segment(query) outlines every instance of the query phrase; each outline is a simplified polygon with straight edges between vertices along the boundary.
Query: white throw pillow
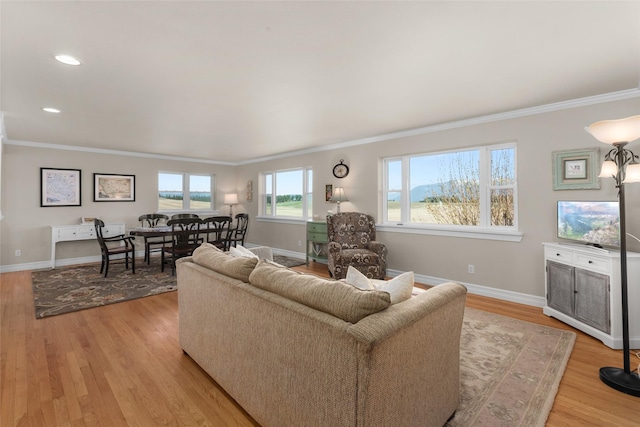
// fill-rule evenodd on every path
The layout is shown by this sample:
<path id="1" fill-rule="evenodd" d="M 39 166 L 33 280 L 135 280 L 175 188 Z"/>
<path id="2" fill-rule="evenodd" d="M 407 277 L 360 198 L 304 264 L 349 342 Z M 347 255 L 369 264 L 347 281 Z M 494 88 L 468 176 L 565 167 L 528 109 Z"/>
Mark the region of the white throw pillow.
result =
<path id="1" fill-rule="evenodd" d="M 259 258 L 258 255 L 257 255 L 241 245 L 236 246 L 238 247 L 230 247 L 229 252 L 230 255 L 236 257 L 240 257 Z"/>
<path id="2" fill-rule="evenodd" d="M 377 290 L 389 293 L 391 298 L 391 304 L 395 304 L 407 300 L 411 298 L 414 285 L 414 274 L 412 271 L 404 273 L 388 281 L 368 278 L 354 267 L 349 266 L 345 280 L 348 283 L 360 289 L 369 290 Z"/>

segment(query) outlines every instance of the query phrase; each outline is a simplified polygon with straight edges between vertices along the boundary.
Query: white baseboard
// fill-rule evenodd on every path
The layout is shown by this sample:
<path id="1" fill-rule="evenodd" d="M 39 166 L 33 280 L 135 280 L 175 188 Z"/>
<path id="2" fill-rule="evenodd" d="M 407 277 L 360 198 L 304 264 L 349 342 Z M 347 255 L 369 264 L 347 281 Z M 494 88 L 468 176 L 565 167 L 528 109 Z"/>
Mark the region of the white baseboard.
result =
<path id="1" fill-rule="evenodd" d="M 536 307 L 543 307 L 545 304 L 545 298 L 511 291 L 498 289 L 470 283 L 457 282 L 467 287 L 468 293 L 523 304 Z M 51 268 L 50 261 L 19 264 L 0 266 L 0 273 Z M 93 256 L 91 257 L 85 257 L 56 260 L 56 267 L 100 262 L 101 256 Z M 415 282 L 436 285 L 451 281 L 452 280 L 423 275 L 415 275 Z M 306 257 L 306 253 L 287 250 L 276 248 L 271 248 L 274 254 L 281 255 L 304 260 Z M 403 271 L 388 269 L 386 274 L 391 277 L 395 277 L 403 273 Z M 245 247 L 255 247 L 260 245 L 246 243 Z M 137 252 L 136 257 L 144 257 L 144 252 Z"/>

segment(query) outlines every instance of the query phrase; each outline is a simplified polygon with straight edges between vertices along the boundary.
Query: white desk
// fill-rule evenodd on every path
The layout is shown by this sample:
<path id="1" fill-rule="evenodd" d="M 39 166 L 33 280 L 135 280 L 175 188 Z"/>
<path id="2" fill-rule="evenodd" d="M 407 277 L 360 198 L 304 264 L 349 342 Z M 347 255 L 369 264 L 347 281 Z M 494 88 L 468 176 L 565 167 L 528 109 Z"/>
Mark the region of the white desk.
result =
<path id="1" fill-rule="evenodd" d="M 90 240 L 98 238 L 97 237 L 94 224 L 87 224 L 85 225 L 71 225 L 51 226 L 52 231 L 51 246 L 51 268 L 55 268 L 55 260 L 56 244 L 59 242 L 71 241 Z M 125 234 L 125 223 L 112 223 L 110 224 L 106 224 L 103 228 L 103 236 L 108 237 L 118 235 Z"/>

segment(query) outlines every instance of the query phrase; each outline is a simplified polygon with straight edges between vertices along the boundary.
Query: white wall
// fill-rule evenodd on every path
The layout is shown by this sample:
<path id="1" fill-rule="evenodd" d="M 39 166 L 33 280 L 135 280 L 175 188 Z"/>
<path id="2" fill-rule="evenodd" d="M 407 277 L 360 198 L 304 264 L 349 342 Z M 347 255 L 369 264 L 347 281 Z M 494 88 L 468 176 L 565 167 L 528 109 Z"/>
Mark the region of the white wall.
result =
<path id="1" fill-rule="evenodd" d="M 137 215 L 156 211 L 157 170 L 215 173 L 217 178 L 217 202 L 223 213 L 229 212 L 222 204 L 223 193 L 236 190 L 241 203 L 234 208 L 234 213 L 249 212 L 251 219 L 248 235 L 248 243 L 266 245 L 286 251 L 304 253 L 305 224 L 279 224 L 255 221 L 258 208 L 258 176 L 261 171 L 312 165 L 314 172 L 314 213 L 323 219 L 329 209 L 335 209 L 335 204 L 324 202 L 324 185 L 344 186 L 350 201 L 342 205 L 342 211 L 360 211 L 372 214 L 379 221 L 378 168 L 379 159 L 386 156 L 419 153 L 516 140 L 518 161 L 519 227 L 524 236 L 519 243 L 449 237 L 379 232 L 378 239 L 387 245 L 389 252 L 389 268 L 393 271 L 412 271 L 423 277 L 459 281 L 472 286 L 494 288 L 504 295 L 512 293 L 515 299 L 530 296 L 539 302 L 544 295 L 544 275 L 542 242 L 556 241 L 556 200 L 616 200 L 617 194 L 612 180 L 602 180 L 601 190 L 554 191 L 552 187 L 552 151 L 600 147 L 602 157 L 608 148 L 584 131 L 584 127 L 598 120 L 621 118 L 640 113 L 640 97 L 624 100 L 568 109 L 336 149 L 234 166 L 224 166 L 186 162 L 5 145 L 2 163 L 2 203 L 5 219 L 0 222 L 0 269 L 26 263 L 44 262 L 50 258 L 50 225 L 78 223 L 81 216 L 100 216 L 107 221 L 125 221 L 128 227 L 137 226 Z M 39 167 L 82 168 L 82 207 L 44 208 L 39 207 Z M 136 174 L 136 203 L 93 203 L 92 176 L 93 172 Z M 640 237 L 640 184 L 627 186 L 627 226 L 630 233 Z M 57 259 L 70 259 L 99 253 L 96 242 L 59 244 Z M 343 158 L 350 168 L 348 177 L 339 181 L 332 176 L 332 167 Z M 248 180 L 254 181 L 253 201 L 245 201 L 245 188 Z M 640 252 L 640 244 L 629 238 L 629 250 Z M 640 153 L 640 142 L 634 142 L 627 147 Z M 467 273 L 467 264 L 475 264 L 475 274 Z M 22 249 L 22 257 L 15 257 L 14 249 Z"/>
<path id="2" fill-rule="evenodd" d="M 223 194 L 233 188 L 235 181 L 235 167 L 222 165 L 126 156 L 42 148 L 5 144 L 4 149 L 2 175 L 2 192 L 4 220 L 0 222 L 2 240 L 0 248 L 0 266 L 4 267 L 42 262 L 50 259 L 51 237 L 50 225 L 79 224 L 82 216 L 99 216 L 106 222 L 125 222 L 128 228 L 138 226 L 138 215 L 157 211 L 157 171 L 169 171 L 212 174 L 216 174 L 216 208 L 228 209 L 223 203 Z M 40 167 L 81 169 L 81 207 L 40 207 Z M 136 189 L 136 200 L 132 202 L 93 202 L 93 173 L 103 173 L 135 175 Z M 58 243 L 56 258 L 63 263 L 65 259 L 99 256 L 99 247 L 96 241 Z M 15 256 L 15 249 L 20 249 L 23 254 L 19 257 Z"/>
<path id="3" fill-rule="evenodd" d="M 378 164 L 381 157 L 426 152 L 509 141 L 517 141 L 519 230 L 525 234 L 520 243 L 387 232 L 378 232 L 378 239 L 388 245 L 388 268 L 399 271 L 412 271 L 426 277 L 453 280 L 541 298 L 544 294 L 544 275 L 542 242 L 556 241 L 556 201 L 561 200 L 616 200 L 617 194 L 612 180 L 601 180 L 601 190 L 554 191 L 552 185 L 552 151 L 600 147 L 601 158 L 609 148 L 584 131 L 584 127 L 598 120 L 628 117 L 640 113 L 640 98 L 625 100 L 540 114 L 377 142 L 340 149 L 244 165 L 238 169 L 238 186 L 250 179 L 256 183 L 260 171 L 311 165 L 314 171 L 314 214 L 325 217 L 328 209 L 335 209 L 335 204 L 326 203 L 323 196 L 325 184 L 343 185 L 350 201 L 342 204 L 342 211 L 359 211 L 371 214 L 379 221 Z M 288 225 L 254 221 L 249 232 L 249 241 L 263 243 L 287 250 L 303 252 L 305 247 L 298 247 L 298 241 L 305 239 L 305 225 Z M 629 232 L 640 237 L 640 184 L 627 189 L 627 224 Z M 333 177 L 331 169 L 342 158 L 350 166 L 350 174 L 341 181 Z M 258 204 L 255 197 L 253 202 L 246 206 L 252 217 L 257 214 Z M 629 239 L 629 250 L 640 251 L 640 244 Z M 475 264 L 475 274 L 468 273 L 468 264 Z M 640 142 L 628 146 L 640 153 Z"/>

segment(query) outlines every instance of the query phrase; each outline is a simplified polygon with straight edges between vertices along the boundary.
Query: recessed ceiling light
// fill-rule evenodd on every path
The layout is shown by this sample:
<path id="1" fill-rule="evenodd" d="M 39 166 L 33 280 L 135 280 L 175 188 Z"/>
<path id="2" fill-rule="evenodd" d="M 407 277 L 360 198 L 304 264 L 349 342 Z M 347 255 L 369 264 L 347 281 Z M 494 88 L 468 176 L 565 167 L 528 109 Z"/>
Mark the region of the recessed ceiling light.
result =
<path id="1" fill-rule="evenodd" d="M 76 66 L 82 64 L 82 62 L 76 58 L 69 55 L 59 54 L 58 55 L 54 55 L 54 58 L 58 61 L 67 65 L 72 65 Z"/>
<path id="2" fill-rule="evenodd" d="M 60 110 L 55 108 L 49 107 L 44 107 L 41 109 L 47 112 L 54 113 L 59 113 L 62 111 Z"/>

